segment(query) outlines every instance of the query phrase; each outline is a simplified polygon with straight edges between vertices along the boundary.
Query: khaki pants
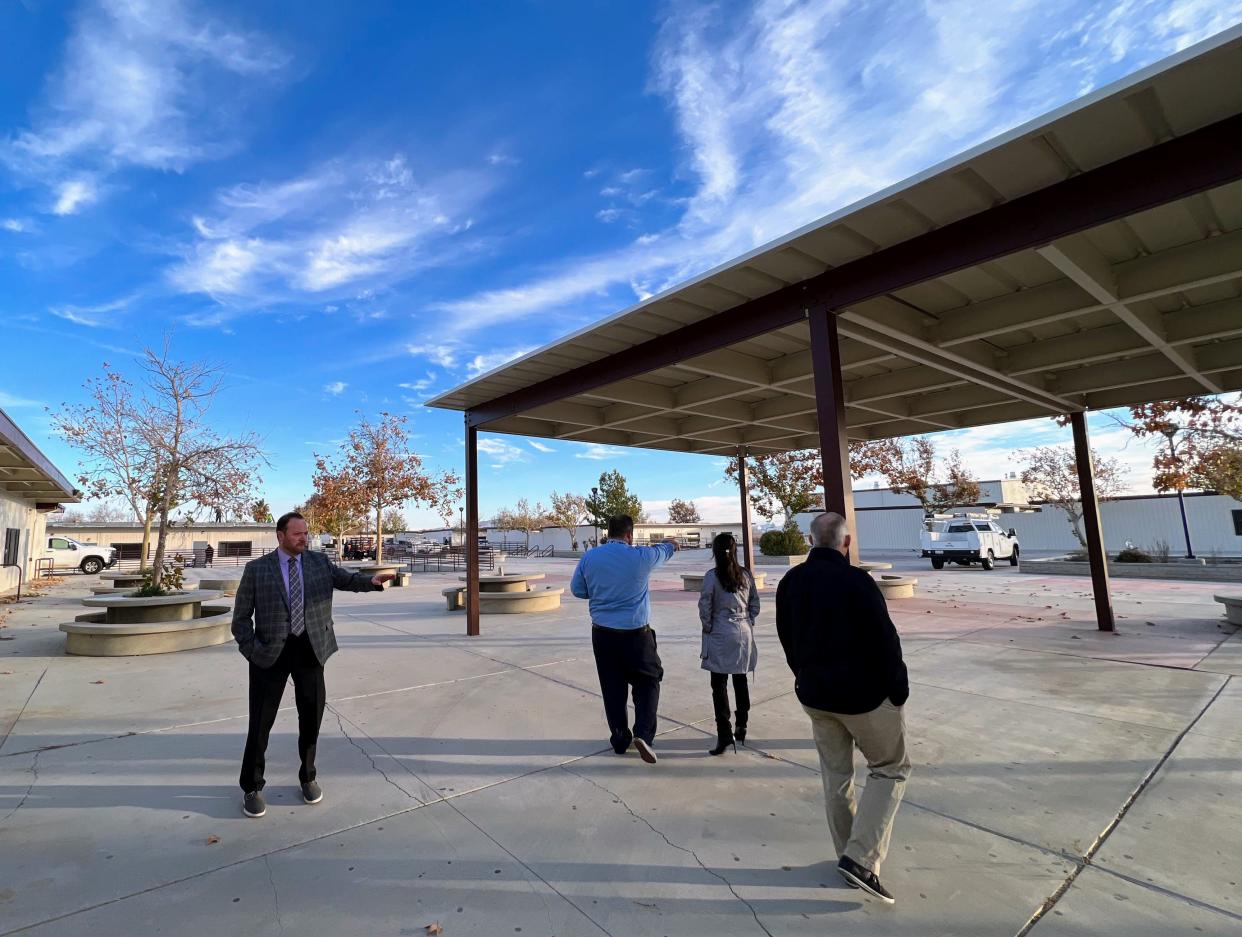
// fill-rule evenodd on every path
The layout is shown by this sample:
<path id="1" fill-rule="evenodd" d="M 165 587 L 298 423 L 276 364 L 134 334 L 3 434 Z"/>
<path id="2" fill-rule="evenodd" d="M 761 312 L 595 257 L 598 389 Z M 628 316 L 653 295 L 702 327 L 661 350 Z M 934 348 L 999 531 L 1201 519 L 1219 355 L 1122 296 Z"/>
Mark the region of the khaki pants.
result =
<path id="1" fill-rule="evenodd" d="M 804 706 L 812 724 L 813 733 L 820 760 L 828 825 L 838 856 L 846 856 L 877 874 L 888 850 L 893 820 L 900 804 L 911 765 L 906 749 L 903 709 L 886 700 L 869 713 L 851 715 L 833 713 Z M 855 743 L 866 759 L 869 770 L 867 784 L 856 807 L 854 792 L 854 749 Z"/>

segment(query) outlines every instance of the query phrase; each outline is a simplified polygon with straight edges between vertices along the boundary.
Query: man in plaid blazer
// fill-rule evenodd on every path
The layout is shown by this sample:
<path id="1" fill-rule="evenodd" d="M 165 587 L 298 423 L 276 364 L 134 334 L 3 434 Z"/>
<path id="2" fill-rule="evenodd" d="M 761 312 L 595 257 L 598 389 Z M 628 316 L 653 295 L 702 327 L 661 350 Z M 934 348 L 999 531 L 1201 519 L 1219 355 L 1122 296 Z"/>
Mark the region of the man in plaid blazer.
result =
<path id="1" fill-rule="evenodd" d="M 292 675 L 298 716 L 301 793 L 306 803 L 319 803 L 324 795 L 316 779 L 316 747 L 326 701 L 324 665 L 337 648 L 331 611 L 333 589 L 357 592 L 378 591 L 394 576 L 388 573 L 369 578 L 334 565 L 323 553 L 307 552 L 308 527 L 302 515 L 291 511 L 277 521 L 278 550 L 247 563 L 236 595 L 231 629 L 242 655 L 249 661 L 249 726 L 239 782 L 244 794 L 243 811 L 249 817 L 262 817 L 266 810 L 263 796 L 266 747 L 288 679 Z"/>

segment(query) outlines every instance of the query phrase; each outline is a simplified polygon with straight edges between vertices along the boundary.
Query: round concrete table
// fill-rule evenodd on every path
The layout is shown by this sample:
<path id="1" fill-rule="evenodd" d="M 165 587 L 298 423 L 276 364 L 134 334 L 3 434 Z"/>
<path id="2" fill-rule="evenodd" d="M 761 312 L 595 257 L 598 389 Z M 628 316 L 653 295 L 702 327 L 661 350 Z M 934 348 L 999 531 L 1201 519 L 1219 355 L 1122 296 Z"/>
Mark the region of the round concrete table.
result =
<path id="1" fill-rule="evenodd" d="M 229 596 L 235 596 L 240 584 L 240 577 L 234 578 L 223 578 L 203 579 L 199 581 L 198 586 L 199 590 L 218 590 Z"/>
<path id="2" fill-rule="evenodd" d="M 348 565 L 347 568 L 371 578 L 377 575 L 386 574 L 392 574 L 394 577 L 405 568 L 405 564 L 401 563 L 396 564 L 382 563 L 372 564 Z"/>
<path id="3" fill-rule="evenodd" d="M 882 575 L 873 577 L 879 587 L 881 592 L 886 600 L 909 598 L 914 597 L 914 588 L 918 582 L 917 578 L 895 575 Z"/>
<path id="4" fill-rule="evenodd" d="M 705 573 L 692 573 L 690 574 L 680 574 L 683 581 L 682 591 L 695 592 L 701 592 Z M 764 589 L 766 585 L 766 573 L 763 572 L 753 573 L 756 589 Z"/>
<path id="5" fill-rule="evenodd" d="M 111 582 L 113 588 L 118 591 L 141 588 L 144 581 L 144 573 L 135 571 L 106 571 L 99 574 L 99 579 Z"/>
<path id="6" fill-rule="evenodd" d="M 894 564 L 887 562 L 861 562 L 856 565 L 860 569 L 867 572 L 892 570 Z"/>
<path id="7" fill-rule="evenodd" d="M 528 583 L 545 579 L 547 574 L 539 573 L 531 573 L 529 574 L 515 574 L 484 576 L 479 576 L 480 593 L 520 593 L 530 591 Z M 467 577 L 459 577 L 460 581 L 465 582 Z"/>
<path id="8" fill-rule="evenodd" d="M 202 617 L 201 602 L 220 598 L 223 593 L 216 590 L 203 590 L 199 589 L 162 596 L 139 597 L 127 596 L 104 596 L 82 599 L 82 604 L 88 607 L 102 608 L 106 609 L 105 624 L 127 624 L 149 622 L 188 621 Z"/>

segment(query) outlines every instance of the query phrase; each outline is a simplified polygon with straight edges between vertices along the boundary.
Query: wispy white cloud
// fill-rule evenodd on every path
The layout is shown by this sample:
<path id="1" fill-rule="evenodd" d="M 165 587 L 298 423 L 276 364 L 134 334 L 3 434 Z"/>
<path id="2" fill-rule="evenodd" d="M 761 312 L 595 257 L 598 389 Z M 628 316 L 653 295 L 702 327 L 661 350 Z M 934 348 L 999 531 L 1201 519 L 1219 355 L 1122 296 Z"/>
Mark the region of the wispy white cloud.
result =
<path id="1" fill-rule="evenodd" d="M 93 180 L 88 177 L 80 177 L 60 183 L 56 189 L 56 198 L 52 208 L 53 213 L 61 216 L 75 214 L 82 206 L 94 203 L 98 198 L 98 190 Z"/>
<path id="2" fill-rule="evenodd" d="M 228 187 L 217 193 L 212 208 L 192 218 L 193 238 L 182 250 L 183 259 L 167 271 L 168 282 L 181 291 L 203 293 L 239 311 L 282 299 L 318 296 L 344 297 L 361 286 L 386 286 L 438 261 L 455 248 L 453 238 L 469 229 L 468 211 L 491 185 L 482 175 L 462 173 L 420 181 L 402 153 L 379 159 L 335 159 L 314 167 L 300 176 L 272 183 L 250 183 Z M 375 307 L 355 312 L 361 320 L 378 318 Z"/>
<path id="3" fill-rule="evenodd" d="M 625 449 L 607 445 L 591 444 L 584 450 L 575 453 L 575 458 L 597 461 L 610 460 L 623 457 L 630 452 Z"/>
<path id="4" fill-rule="evenodd" d="M 468 376 L 474 377 L 485 373 L 526 354 L 531 350 L 528 346 L 505 350 L 501 350 L 489 353 L 475 355 L 467 365 Z"/>
<path id="5" fill-rule="evenodd" d="M 424 378 L 411 382 L 404 382 L 397 385 L 403 389 L 418 392 L 425 391 L 433 385 L 437 376 L 435 372 L 427 372 Z"/>
<path id="6" fill-rule="evenodd" d="M 412 357 L 424 358 L 443 368 L 450 368 L 456 365 L 460 351 L 455 345 L 445 343 L 441 344 L 421 344 L 411 343 L 406 345 L 405 352 Z"/>
<path id="7" fill-rule="evenodd" d="M 517 158 L 504 152 L 497 151 L 489 154 L 486 159 L 489 165 L 496 166 L 514 166 L 519 165 L 521 161 Z"/>
<path id="8" fill-rule="evenodd" d="M 32 229 L 32 224 L 28 219 L 10 218 L 0 219 L 0 229 L 15 233 L 29 233 Z"/>
<path id="9" fill-rule="evenodd" d="M 489 457 L 490 463 L 493 468 L 499 468 L 514 462 L 527 461 L 527 453 L 522 449 L 512 444 L 496 438 L 485 438 L 478 441 L 477 446 L 480 452 Z"/>
<path id="10" fill-rule="evenodd" d="M 345 382 L 341 381 L 336 381 L 326 384 L 323 388 L 324 392 L 332 396 L 338 396 L 344 392 L 349 385 Z"/>
<path id="11" fill-rule="evenodd" d="M 82 305 L 66 304 L 49 307 L 49 312 L 53 315 L 76 324 L 94 328 L 105 327 L 117 327 L 117 314 L 131 306 L 136 299 L 137 295 L 129 295 L 112 301 L 91 305 Z"/>
<path id="12" fill-rule="evenodd" d="M 438 303 L 460 334 L 555 311 L 576 322 L 590 321 L 624 303 L 627 285 L 644 298 L 850 203 L 1242 18 L 1242 0 L 1134 0 L 1083 7 L 1077 0 L 1031 0 L 999 6 L 979 0 L 937 0 L 921 4 L 859 4 L 842 1 L 759 0 L 724 17 L 718 3 L 688 2 L 668 5 L 654 53 L 652 86 L 668 100 L 685 153 L 683 174 L 693 185 L 676 222 L 620 248 L 552 264 L 527 280 Z M 608 174 L 603 193 L 617 202 L 600 208 L 598 219 L 611 224 L 623 219 L 622 193 L 653 191 L 639 171 Z M 583 175 L 594 179 L 602 170 L 595 166 Z"/>
<path id="13" fill-rule="evenodd" d="M 268 37 L 233 29 L 191 3 L 180 0 L 103 0 L 83 5 L 73 20 L 62 61 L 46 83 L 42 104 L 36 108 L 29 128 L 0 143 L 0 159 L 26 180 L 47 185 L 56 192 L 53 210 L 63 215 L 88 202 L 99 186 L 86 187 L 81 174 L 108 174 L 125 167 L 180 171 L 193 163 L 227 154 L 236 147 L 236 106 L 260 77 L 280 72 L 289 57 Z"/>
<path id="14" fill-rule="evenodd" d="M 0 389 L 0 409 L 42 409 L 45 404 L 42 402 L 22 397 L 12 394 Z"/>
<path id="15" fill-rule="evenodd" d="M 554 448 L 536 440 L 527 440 L 528 444 L 537 451 L 544 453 L 550 453 L 558 451 Z"/>

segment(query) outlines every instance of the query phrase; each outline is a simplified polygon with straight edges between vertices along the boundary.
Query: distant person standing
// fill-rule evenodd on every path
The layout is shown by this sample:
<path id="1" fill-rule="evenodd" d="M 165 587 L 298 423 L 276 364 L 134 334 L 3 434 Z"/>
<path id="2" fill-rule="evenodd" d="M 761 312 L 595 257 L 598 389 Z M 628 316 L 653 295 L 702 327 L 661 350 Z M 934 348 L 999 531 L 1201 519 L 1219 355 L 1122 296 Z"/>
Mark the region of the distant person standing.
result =
<path id="1" fill-rule="evenodd" d="M 570 583 L 573 596 L 588 600 L 592 625 L 592 642 L 612 747 L 617 754 L 625 754 L 632 742 L 646 764 L 658 762 L 653 746 L 663 668 L 657 650 L 656 634 L 650 626 L 649 574 L 666 563 L 679 548 L 673 540 L 645 547 L 633 547 L 633 519 L 625 515 L 608 519 L 608 542 L 587 552 L 578 563 Z M 631 732 L 627 717 L 627 692 L 633 692 L 634 724 Z"/>
<path id="2" fill-rule="evenodd" d="M 208 568 L 212 566 L 214 555 L 214 549 L 209 543 L 205 549 L 204 553 L 205 559 L 205 564 Z"/>
<path id="3" fill-rule="evenodd" d="M 326 701 L 324 665 L 337 648 L 332 619 L 332 594 L 334 589 L 357 592 L 380 591 L 393 574 L 366 577 L 334 565 L 323 553 L 307 551 L 308 528 L 302 515 L 290 511 L 276 522 L 278 549 L 246 564 L 236 595 L 231 628 L 242 655 L 249 661 L 249 725 L 239 782 L 244 794 L 243 811 L 249 817 L 264 816 L 265 752 L 288 678 L 293 678 L 298 724 L 301 793 L 306 804 L 318 803 L 324 795 L 316 779 L 316 747 Z"/>
<path id="4" fill-rule="evenodd" d="M 777 631 L 788 663 L 795 676 L 795 691 L 810 719 L 820 761 L 828 825 L 839 860 L 838 871 L 848 883 L 890 905 L 896 901 L 880 882 L 879 871 L 889 848 L 892 827 L 912 765 L 907 753 L 903 707 L 910 692 L 899 639 L 878 586 L 867 573 L 848 564 L 850 538 L 844 517 L 828 511 L 817 516 L 810 527 L 815 542 L 805 562 L 784 574 L 776 594 Z M 868 764 L 868 782 L 856 806 L 854 794 L 854 748 L 856 744 Z"/>
<path id="5" fill-rule="evenodd" d="M 713 539 L 712 546 L 715 568 L 705 574 L 698 605 L 703 632 L 702 638 L 701 667 L 710 672 L 710 682 L 717 732 L 717 745 L 709 751 L 711 755 L 721 755 L 730 744 L 736 748 L 735 741 L 745 742 L 750 704 L 747 674 L 757 666 L 758 652 L 754 637 L 754 625 L 760 610 L 760 600 L 753 576 L 737 562 L 737 540 L 729 533 L 721 533 Z M 734 685 L 736 730 L 731 722 L 728 689 L 730 674 Z"/>

